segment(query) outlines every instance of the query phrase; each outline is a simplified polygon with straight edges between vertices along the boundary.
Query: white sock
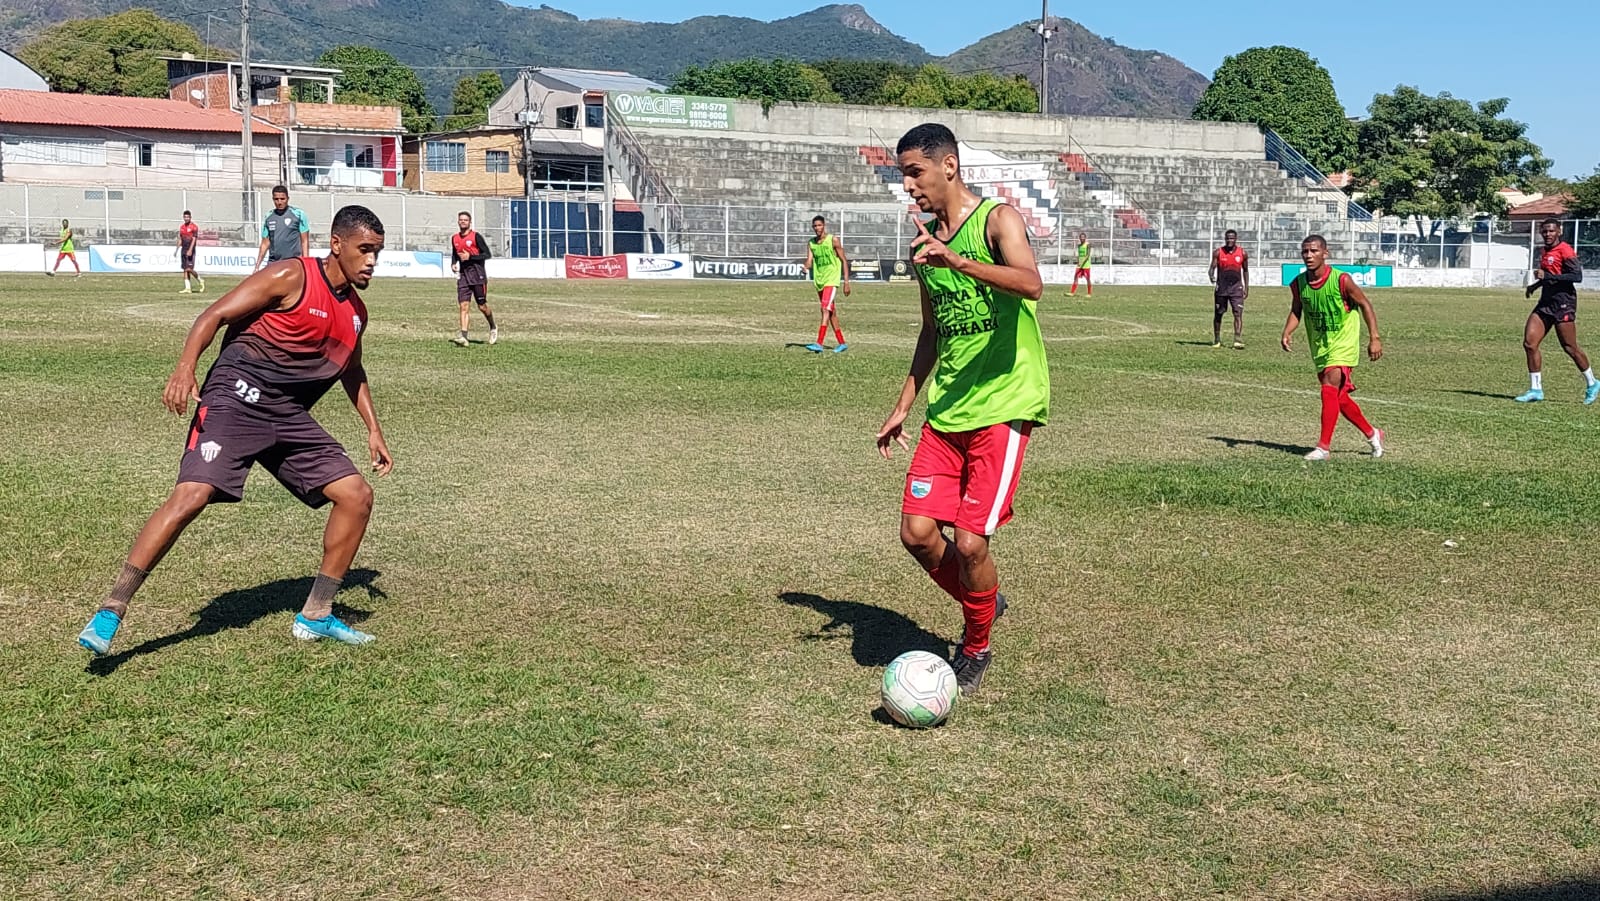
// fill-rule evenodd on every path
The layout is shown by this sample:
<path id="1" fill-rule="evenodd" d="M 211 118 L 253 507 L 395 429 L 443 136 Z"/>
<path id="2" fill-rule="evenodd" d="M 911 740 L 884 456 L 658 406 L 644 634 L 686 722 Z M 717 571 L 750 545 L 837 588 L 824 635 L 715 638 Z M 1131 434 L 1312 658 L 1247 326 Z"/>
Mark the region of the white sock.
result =
<path id="1" fill-rule="evenodd" d="M 1542 390 L 1542 372 L 1531 372 L 1530 374 L 1531 386 L 1532 390 Z"/>
<path id="2" fill-rule="evenodd" d="M 186 289 L 192 289 L 191 280 L 187 277 L 184 280 Z"/>
<path id="3" fill-rule="evenodd" d="M 1595 384 L 1596 380 L 1592 367 L 1584 370 L 1583 374 L 1586 380 L 1586 385 L 1591 385 Z"/>

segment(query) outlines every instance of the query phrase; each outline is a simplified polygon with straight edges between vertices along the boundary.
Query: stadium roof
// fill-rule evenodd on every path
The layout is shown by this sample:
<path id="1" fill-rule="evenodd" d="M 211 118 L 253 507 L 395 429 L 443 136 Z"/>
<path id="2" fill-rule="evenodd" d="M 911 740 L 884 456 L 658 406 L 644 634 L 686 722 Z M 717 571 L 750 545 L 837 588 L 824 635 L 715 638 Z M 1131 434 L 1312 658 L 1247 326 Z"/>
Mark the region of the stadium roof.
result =
<path id="1" fill-rule="evenodd" d="M 665 91 L 666 87 L 658 83 L 627 72 L 561 68 L 540 68 L 535 70 L 535 79 L 557 82 L 575 91 L 596 91 L 609 92 L 613 91 L 636 92 Z"/>
<path id="2" fill-rule="evenodd" d="M 124 97 L 15 90 L 0 90 L 0 123 L 100 128 L 118 130 L 150 130 L 240 134 L 242 127 L 240 114 L 227 110 L 202 109 L 185 102 L 166 99 Z M 257 120 L 251 124 L 254 132 L 266 134 L 282 134 L 277 127 Z"/>

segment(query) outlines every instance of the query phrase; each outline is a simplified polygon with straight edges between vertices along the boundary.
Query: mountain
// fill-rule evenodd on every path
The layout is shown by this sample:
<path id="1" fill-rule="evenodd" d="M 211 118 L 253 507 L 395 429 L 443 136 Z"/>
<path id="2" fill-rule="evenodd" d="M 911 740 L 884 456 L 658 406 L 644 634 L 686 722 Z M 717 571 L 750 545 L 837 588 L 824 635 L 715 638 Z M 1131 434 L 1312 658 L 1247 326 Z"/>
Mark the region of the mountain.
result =
<path id="1" fill-rule="evenodd" d="M 447 111 L 454 82 L 473 68 L 500 67 L 508 82 L 515 68 L 526 65 L 622 69 L 668 84 L 685 66 L 780 54 L 810 60 L 829 58 L 874 59 L 916 64 L 935 61 L 957 70 L 1023 74 L 1038 82 L 1038 39 L 1027 23 L 996 33 L 941 60 L 888 30 L 857 4 L 831 5 L 771 22 L 732 16 L 699 17 L 676 23 L 647 23 L 616 19 L 584 19 L 550 6 L 521 7 L 494 0 L 275 0 L 252 6 L 252 57 L 263 61 L 312 63 L 325 50 L 341 44 L 365 44 L 384 49 L 418 70 L 437 109 Z M 1159 53 L 1125 49 L 1068 20 L 1056 20 L 1061 32 L 1051 40 L 1051 111 L 1059 113 L 1186 117 L 1207 82 L 1202 75 Z M 51 23 L 121 11 L 134 4 L 126 0 L 8 0 L 0 6 L 0 48 L 13 50 Z M 228 16 L 207 15 L 189 0 L 140 0 L 139 4 L 171 19 L 187 22 L 215 46 L 238 50 L 237 7 L 217 8 Z"/>
<path id="2" fill-rule="evenodd" d="M 1056 32 L 1049 42 L 1049 111 L 1059 114 L 1188 118 L 1210 79 L 1175 59 L 1159 52 L 1128 49 L 1097 35 L 1074 21 L 1052 17 L 1048 22 Z M 937 62 L 956 72 L 984 71 L 1004 75 L 1022 74 L 1037 86 L 1039 79 L 1040 41 L 1032 23 L 1024 23 L 991 35 Z"/>

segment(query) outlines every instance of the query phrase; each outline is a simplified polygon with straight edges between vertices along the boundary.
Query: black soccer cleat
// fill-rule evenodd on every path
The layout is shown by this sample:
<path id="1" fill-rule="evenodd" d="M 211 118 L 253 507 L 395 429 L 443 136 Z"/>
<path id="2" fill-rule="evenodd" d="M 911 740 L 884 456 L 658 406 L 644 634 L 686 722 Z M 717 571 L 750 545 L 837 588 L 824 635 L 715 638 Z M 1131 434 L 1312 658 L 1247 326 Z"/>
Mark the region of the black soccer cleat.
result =
<path id="1" fill-rule="evenodd" d="M 970 656 L 960 652 L 955 654 L 951 664 L 956 676 L 958 686 L 963 696 L 973 694 L 979 687 L 992 658 L 992 652 L 986 650 L 975 656 Z"/>

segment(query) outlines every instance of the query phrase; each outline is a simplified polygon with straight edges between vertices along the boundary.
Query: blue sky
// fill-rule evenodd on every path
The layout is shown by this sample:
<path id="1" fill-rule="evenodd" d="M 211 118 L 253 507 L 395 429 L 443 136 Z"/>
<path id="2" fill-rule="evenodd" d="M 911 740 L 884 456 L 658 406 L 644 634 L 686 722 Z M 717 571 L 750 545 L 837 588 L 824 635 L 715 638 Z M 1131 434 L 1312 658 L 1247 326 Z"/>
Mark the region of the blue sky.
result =
<path id="1" fill-rule="evenodd" d="M 1529 135 L 1555 162 L 1552 174 L 1565 177 L 1588 175 L 1600 162 L 1600 88 L 1593 77 L 1594 40 L 1600 36 L 1600 4 L 1591 0 L 1554 0 L 1526 5 L 1502 0 L 1461 0 L 1448 4 L 1364 0 L 1298 5 L 1277 0 L 1236 0 L 1214 3 L 1157 1 L 1072 4 L 1056 0 L 1050 10 L 1124 46 L 1165 52 L 1210 77 L 1225 56 L 1255 46 L 1282 44 L 1302 48 L 1328 69 L 1347 112 L 1363 115 L 1373 95 L 1406 84 L 1475 101 L 1504 96 L 1512 100 L 1507 115 L 1530 125 Z M 891 30 L 940 56 L 1040 13 L 1038 0 L 861 0 L 870 15 Z M 541 0 L 584 18 L 613 17 L 657 21 L 679 21 L 701 15 L 755 15 L 764 19 L 784 18 L 825 4 L 820 0 L 770 0 L 757 6 L 733 0 L 688 0 L 672 4 L 631 0 Z M 982 21 L 973 21 L 973 10 L 984 11 Z"/>

